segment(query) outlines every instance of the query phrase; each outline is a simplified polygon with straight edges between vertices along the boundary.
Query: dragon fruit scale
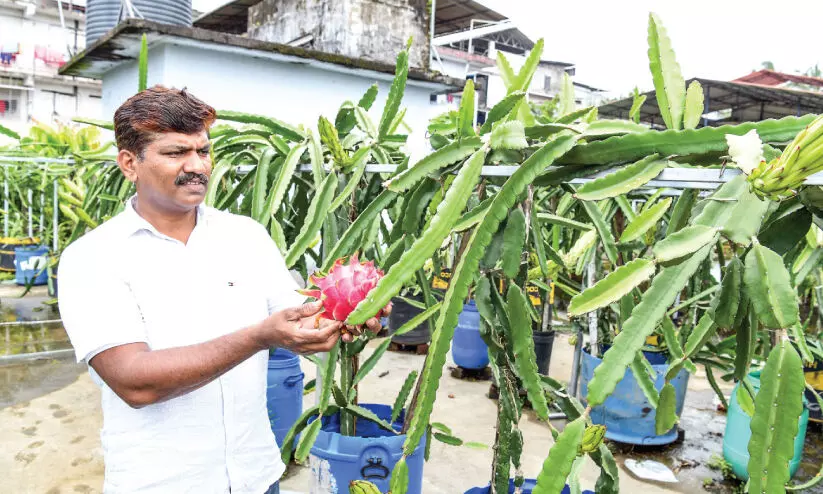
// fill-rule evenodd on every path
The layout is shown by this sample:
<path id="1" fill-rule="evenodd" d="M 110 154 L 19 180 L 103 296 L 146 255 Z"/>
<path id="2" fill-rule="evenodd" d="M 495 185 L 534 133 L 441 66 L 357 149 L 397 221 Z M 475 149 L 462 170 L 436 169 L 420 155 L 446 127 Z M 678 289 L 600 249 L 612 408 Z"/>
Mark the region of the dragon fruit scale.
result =
<path id="1" fill-rule="evenodd" d="M 318 288 L 307 290 L 300 290 L 301 294 L 323 301 L 324 311 L 320 317 L 344 322 L 355 308 L 377 284 L 384 275 L 383 271 L 375 267 L 373 261 L 360 262 L 357 254 L 353 254 L 347 264 L 341 259 L 336 260 L 333 266 L 325 276 L 314 274 L 309 277 L 310 283 Z M 374 317 L 381 317 L 385 309 L 380 310 Z"/>

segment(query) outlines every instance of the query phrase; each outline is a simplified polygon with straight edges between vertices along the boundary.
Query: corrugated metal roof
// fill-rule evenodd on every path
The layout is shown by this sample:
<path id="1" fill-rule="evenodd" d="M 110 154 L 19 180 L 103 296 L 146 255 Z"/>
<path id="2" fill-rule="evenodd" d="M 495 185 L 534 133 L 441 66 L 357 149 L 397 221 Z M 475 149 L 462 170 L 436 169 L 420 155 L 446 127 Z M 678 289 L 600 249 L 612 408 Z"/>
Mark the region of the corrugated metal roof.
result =
<path id="1" fill-rule="evenodd" d="M 698 81 L 703 87 L 705 97 L 704 108 L 704 117 L 712 116 L 701 121 L 701 127 L 705 124 L 713 126 L 761 120 L 771 118 L 781 118 L 787 116 L 798 116 L 806 114 L 823 114 L 823 93 L 799 90 L 780 87 L 772 87 L 729 81 L 723 81 L 700 78 L 694 78 L 686 82 Z M 643 93 L 648 97 L 640 110 L 641 121 L 657 126 L 662 126 L 663 122 L 656 99 L 655 90 Z M 599 115 L 606 117 L 627 119 L 634 99 L 630 97 L 604 104 L 598 107 Z"/>

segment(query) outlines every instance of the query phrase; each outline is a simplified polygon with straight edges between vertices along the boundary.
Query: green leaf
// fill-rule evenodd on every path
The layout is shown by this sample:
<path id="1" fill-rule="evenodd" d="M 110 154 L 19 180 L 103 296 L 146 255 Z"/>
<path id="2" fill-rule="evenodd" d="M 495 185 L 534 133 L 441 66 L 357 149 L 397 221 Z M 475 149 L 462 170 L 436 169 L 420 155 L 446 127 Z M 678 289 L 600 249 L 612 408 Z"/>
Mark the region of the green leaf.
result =
<path id="1" fill-rule="evenodd" d="M 342 168 L 348 165 L 349 158 L 340 141 L 337 129 L 325 117 L 320 116 L 318 120 L 318 134 L 323 145 L 329 150 L 336 165 L 340 168 Z"/>
<path id="2" fill-rule="evenodd" d="M 778 120 L 770 119 L 757 122 L 748 122 L 737 125 L 728 125 L 717 127 L 704 127 L 700 129 L 678 131 L 674 130 L 658 131 L 652 130 L 642 133 L 632 133 L 578 145 L 558 162 L 562 165 L 605 165 L 632 162 L 655 153 L 664 156 L 676 155 L 680 156 L 699 155 L 728 151 L 726 134 L 743 135 L 754 129 L 765 143 L 783 143 L 791 141 L 794 137 L 814 120 L 815 115 L 807 115 L 802 117 L 788 117 Z"/>
<path id="3" fill-rule="evenodd" d="M 652 73 L 656 96 L 661 115 L 668 128 L 678 130 L 682 128 L 684 109 L 686 100 L 685 83 L 683 78 L 668 36 L 658 16 L 653 13 L 649 13 L 648 38 L 649 48 L 648 52 L 650 69 Z"/>
<path id="4" fill-rule="evenodd" d="M 318 405 L 322 414 L 327 414 L 327 410 L 331 393 L 331 390 L 334 384 L 334 372 L 341 346 L 339 340 L 332 349 L 326 356 L 326 360 L 323 362 L 323 366 L 321 390 L 318 402 Z"/>
<path id="5" fill-rule="evenodd" d="M 708 244 L 714 244 L 719 235 L 718 228 L 699 225 L 692 225 L 677 232 L 656 243 L 653 248 L 654 255 L 658 262 L 663 263 L 679 259 L 694 252 Z"/>
<path id="6" fill-rule="evenodd" d="M 462 445 L 464 446 L 471 449 L 482 450 L 486 450 L 490 447 L 486 444 L 478 442 L 466 442 Z"/>
<path id="7" fill-rule="evenodd" d="M 363 363 L 362 362 L 353 379 L 352 386 L 357 385 L 375 366 L 383 355 L 387 350 L 392 341 L 391 338 L 386 338 Z"/>
<path id="8" fill-rule="evenodd" d="M 682 359 L 684 356 L 684 352 L 679 339 L 676 333 L 676 330 L 670 317 L 664 317 L 661 323 L 661 331 L 663 334 L 667 349 L 668 349 L 673 359 Z"/>
<path id="9" fill-rule="evenodd" d="M 501 266 L 504 273 L 508 278 L 515 278 L 519 270 L 523 256 L 523 251 L 526 238 L 526 220 L 524 212 L 519 208 L 514 208 L 510 214 L 503 233 L 503 246 L 501 258 Z"/>
<path id="10" fill-rule="evenodd" d="M 721 290 L 716 295 L 712 303 L 714 314 L 714 320 L 718 327 L 726 329 L 732 328 L 737 316 L 741 299 L 741 293 L 743 289 L 743 264 L 736 255 L 726 266 L 724 272 L 721 282 Z"/>
<path id="11" fill-rule="evenodd" d="M 377 130 L 368 114 L 366 110 L 358 106 L 354 108 L 354 113 L 357 125 L 359 129 L 372 139 L 378 139 Z"/>
<path id="12" fill-rule="evenodd" d="M 218 119 L 251 124 L 257 124 L 262 125 L 270 129 L 275 133 L 289 140 L 302 142 L 307 138 L 306 134 L 301 130 L 297 128 L 273 118 L 264 116 L 225 110 L 220 110 L 217 114 Z"/>
<path id="13" fill-rule="evenodd" d="M 400 193 L 408 190 L 429 174 L 437 171 L 442 168 L 467 158 L 477 151 L 481 144 L 480 138 L 472 137 L 456 141 L 426 156 L 403 172 L 388 180 L 384 185 L 392 191 Z"/>
<path id="14" fill-rule="evenodd" d="M 148 66 L 148 56 L 147 35 L 143 32 L 141 39 L 141 43 L 138 61 L 138 92 L 141 92 L 147 88 Z"/>
<path id="15" fill-rule="evenodd" d="M 585 231 L 593 230 L 593 226 L 567 218 L 548 213 L 538 213 L 537 217 L 542 222 L 580 230 Z"/>
<path id="16" fill-rule="evenodd" d="M 641 351 L 637 351 L 630 365 L 632 374 L 633 374 L 638 385 L 652 408 L 657 410 L 658 406 L 658 392 L 655 386 L 654 378 L 649 373 L 646 366 L 648 362 Z"/>
<path id="17" fill-rule="evenodd" d="M 513 350 L 517 372 L 523 384 L 536 415 L 542 420 L 547 421 L 549 417 L 548 405 L 542 388 L 537 366 L 532 333 L 532 323 L 529 313 L 529 303 L 524 292 L 513 282 L 509 287 L 507 293 L 507 306 L 511 327 L 511 334 Z"/>
<path id="18" fill-rule="evenodd" d="M 424 311 L 419 313 L 405 323 L 392 334 L 392 336 L 400 336 L 413 330 L 421 324 L 425 322 L 438 312 L 441 307 L 441 302 L 439 302 L 427 308 Z"/>
<path id="19" fill-rule="evenodd" d="M 13 139 L 19 140 L 20 138 L 19 134 L 11 129 L 0 124 L 0 134 L 5 135 Z M 71 120 L 82 123 L 88 123 L 94 125 L 96 125 L 91 123 L 91 120 L 78 118 L 76 117 Z M 108 122 L 104 122 L 108 125 L 111 125 L 112 128 L 114 126 Z"/>
<path id="20" fill-rule="evenodd" d="M 686 226 L 691 216 L 691 212 L 699 193 L 699 189 L 687 189 L 682 191 L 681 195 L 676 202 L 671 214 L 667 227 L 666 236 L 672 235 Z"/>
<path id="21" fill-rule="evenodd" d="M 623 213 L 626 218 L 629 222 L 633 221 L 636 217 L 636 214 L 633 209 L 631 205 L 625 195 L 619 195 L 614 198 L 615 202 Z"/>
<path id="22" fill-rule="evenodd" d="M 230 162 L 222 161 L 221 160 L 213 170 L 209 181 L 206 194 L 203 202 L 208 206 L 214 207 L 214 205 L 218 189 L 221 187 L 221 182 L 226 173 L 233 168 Z"/>
<path id="23" fill-rule="evenodd" d="M 511 87 L 515 82 L 516 76 L 510 64 L 502 51 L 497 51 L 497 65 L 504 83 L 508 90 L 508 94 L 512 94 L 516 90 Z"/>
<path id="24" fill-rule="evenodd" d="M 300 231 L 290 248 L 285 259 L 287 267 L 293 266 L 301 257 L 314 239 L 322 226 L 323 222 L 330 207 L 337 184 L 337 179 L 336 174 L 332 172 L 325 179 L 320 189 L 312 200 L 306 215 L 306 219 L 302 226 Z"/>
<path id="25" fill-rule="evenodd" d="M 639 123 L 640 119 L 642 107 L 648 98 L 645 94 L 639 94 L 635 93 L 633 100 L 632 105 L 629 112 L 629 118 L 636 123 Z"/>
<path id="26" fill-rule="evenodd" d="M 312 422 L 311 422 L 301 436 L 298 443 L 295 454 L 295 458 L 298 463 L 302 463 L 307 459 L 311 449 L 315 442 L 321 427 L 322 423 L 319 417 Z"/>
<path id="27" fill-rule="evenodd" d="M 687 357 L 694 357 L 704 345 L 714 334 L 717 328 L 712 317 L 712 313 L 710 311 L 703 314 L 698 323 L 692 330 L 686 342 L 685 348 L 684 350 Z"/>
<path id="28" fill-rule="evenodd" d="M 252 218 L 267 227 L 270 216 L 265 208 L 266 204 L 266 194 L 268 190 L 268 181 L 269 169 L 276 152 L 274 148 L 269 147 L 264 150 L 256 167 L 254 183 L 252 195 Z"/>
<path id="29" fill-rule="evenodd" d="M 343 190 L 332 202 L 328 212 L 333 212 L 339 208 L 342 204 L 351 199 L 352 194 L 359 185 L 362 177 L 365 171 L 366 165 L 370 157 L 370 147 L 362 147 L 355 152 L 351 159 L 352 173 L 348 178 L 346 185 Z"/>
<path id="30" fill-rule="evenodd" d="M 447 434 L 436 432 L 432 434 L 434 438 L 446 444 L 454 446 L 463 446 L 463 441 L 456 437 Z"/>
<path id="31" fill-rule="evenodd" d="M 466 137 L 471 137 L 476 135 L 474 128 L 475 104 L 475 93 L 474 82 L 472 79 L 468 79 L 463 90 L 461 100 L 458 116 L 457 134 L 459 139 Z"/>
<path id="32" fill-rule="evenodd" d="M 417 370 L 412 370 L 407 376 L 395 400 L 392 411 L 391 420 L 392 424 L 399 419 L 400 414 L 403 410 L 406 402 L 418 375 Z"/>
<path id="33" fill-rule="evenodd" d="M 515 106 L 519 104 L 525 97 L 525 92 L 521 91 L 516 91 L 509 94 L 495 105 L 489 112 L 485 121 L 480 130 L 480 134 L 485 134 L 491 131 L 494 124 L 503 119 L 511 113 Z"/>
<path id="34" fill-rule="evenodd" d="M 672 201 L 671 197 L 661 201 L 637 215 L 637 216 L 624 230 L 620 238 L 620 243 L 627 243 L 642 237 L 647 231 L 656 225 L 659 220 L 663 217 L 670 206 Z"/>
<path id="35" fill-rule="evenodd" d="M 397 197 L 396 193 L 389 190 L 383 190 L 364 210 L 360 211 L 356 219 L 343 234 L 325 259 L 321 271 L 328 271 L 336 259 L 352 254 L 357 247 L 357 244 L 364 234 L 372 225 L 374 220 L 384 209 L 388 208 Z"/>
<path id="36" fill-rule="evenodd" d="M 581 186 L 575 195 L 579 199 L 586 201 L 595 201 L 618 196 L 629 192 L 644 185 L 657 176 L 668 164 L 667 160 L 661 159 L 656 155 L 652 155 L 630 165 L 624 167 L 610 174 L 587 183 Z"/>
<path id="37" fill-rule="evenodd" d="M 748 375 L 751 362 L 755 355 L 758 337 L 759 324 L 755 313 L 744 291 L 741 299 L 740 306 L 734 329 L 736 333 L 735 362 L 734 375 L 736 379 L 741 380 Z"/>
<path id="38" fill-rule="evenodd" d="M 657 408 L 655 415 L 655 432 L 659 435 L 663 435 L 672 429 L 678 420 L 676 413 L 676 391 L 672 384 L 667 382 L 661 390 Z"/>
<path id="39" fill-rule="evenodd" d="M 755 406 L 754 401 L 751 395 L 744 385 L 745 381 L 741 381 L 740 386 L 737 386 L 735 394 L 738 404 L 743 412 L 750 417 L 754 416 L 755 410 Z"/>
<path id="40" fill-rule="evenodd" d="M 586 211 L 597 231 L 605 252 L 612 265 L 617 265 L 617 250 L 614 241 L 613 235 L 609 226 L 605 220 L 600 210 L 596 204 L 584 200 L 581 204 Z"/>
<path id="41" fill-rule="evenodd" d="M 815 359 L 807 342 L 805 333 L 803 328 L 799 323 L 792 326 L 788 331 L 805 365 L 813 366 Z"/>
<path id="42" fill-rule="evenodd" d="M 559 95 L 559 103 L 557 111 L 558 116 L 567 115 L 575 111 L 575 92 L 572 80 L 566 72 L 563 72 L 562 85 Z"/>
<path id="43" fill-rule="evenodd" d="M 540 62 L 540 58 L 542 54 L 545 41 L 541 38 L 535 43 L 516 77 L 509 88 L 508 94 L 518 91 L 527 91 L 531 84 L 533 77 Z"/>
<path id="44" fill-rule="evenodd" d="M 408 51 L 403 50 L 399 53 L 396 60 L 395 76 L 391 85 L 382 116 L 379 125 L 379 137 L 381 139 L 390 133 L 390 128 L 393 121 L 399 110 L 404 95 L 408 74 L 409 67 L 408 62 Z"/>
<path id="45" fill-rule="evenodd" d="M 345 408 L 348 402 L 348 401 L 342 391 L 337 384 L 332 384 L 332 392 L 333 398 L 337 406 L 342 407 L 340 408 Z"/>
<path id="46" fill-rule="evenodd" d="M 576 296 L 572 298 L 568 308 L 568 316 L 578 316 L 608 305 L 617 301 L 629 293 L 642 282 L 650 278 L 655 273 L 655 263 L 650 260 L 638 258 L 622 266 Z"/>
<path id="47" fill-rule="evenodd" d="M 291 427 L 287 433 L 280 447 L 281 459 L 286 466 L 290 463 L 292 455 L 296 436 L 302 432 L 310 419 L 319 413 L 319 407 L 314 406 L 305 410 Z"/>
<path id="48" fill-rule="evenodd" d="M 744 175 L 739 175 L 725 184 L 707 199 L 698 203 L 695 209 L 700 211 L 692 223 L 710 226 L 719 226 L 723 235 L 736 244 L 747 246 L 760 229 L 763 218 L 767 210 L 769 203 L 760 199 L 749 190 L 749 186 Z"/>
<path id="49" fill-rule="evenodd" d="M 771 351 L 760 379 L 760 389 L 755 396 L 755 411 L 750 423 L 751 437 L 748 445 L 749 459 L 748 467 L 750 492 L 783 492 L 786 484 L 790 479 L 788 464 L 794 455 L 794 439 L 797 434 L 799 418 L 803 410 L 804 377 L 801 359 L 788 341 L 784 340 Z"/>
<path id="50" fill-rule="evenodd" d="M 526 140 L 524 124 L 520 121 L 516 120 L 515 121 L 503 122 L 497 124 L 493 129 L 491 134 L 490 145 L 493 150 L 521 150 L 529 146 Z"/>
<path id="51" fill-rule="evenodd" d="M 364 408 L 352 403 L 351 403 L 344 409 L 358 417 L 372 422 L 387 431 L 397 434 L 397 432 L 389 423 L 382 419 L 369 409 Z"/>
<path id="52" fill-rule="evenodd" d="M 440 182 L 427 178 L 417 186 L 410 196 L 404 197 L 404 210 L 402 218 L 402 228 L 405 233 L 410 235 L 417 236 L 421 227 L 426 218 L 426 212 L 431 201 L 435 194 L 440 189 Z"/>
<path id="53" fill-rule="evenodd" d="M 685 99 L 685 107 L 683 129 L 694 129 L 699 125 L 701 117 L 704 111 L 704 96 L 701 84 L 696 79 L 690 83 L 687 89 Z"/>
<path id="54" fill-rule="evenodd" d="M 537 478 L 536 487 L 532 490 L 533 494 L 560 494 L 566 483 L 566 479 L 570 472 L 574 461 L 578 454 L 578 450 L 581 444 L 586 426 L 585 417 L 579 417 L 568 424 L 560 434 L 543 464 L 542 469 Z"/>
<path id="55" fill-rule="evenodd" d="M 428 427 L 429 419 L 432 412 L 438 386 L 459 314 L 463 311 L 464 301 L 468 294 L 470 284 L 474 281 L 477 275 L 480 261 L 493 236 L 506 214 L 530 183 L 559 157 L 569 151 L 577 141 L 573 135 L 560 135 L 554 140 L 547 143 L 526 159 L 504 183 L 489 206 L 488 211 L 470 236 L 464 254 L 458 262 L 441 308 L 420 380 L 420 390 L 417 403 L 410 420 L 404 450 L 408 454 L 413 452 Z"/>
<path id="56" fill-rule="evenodd" d="M 595 463 L 600 467 L 601 471 L 595 486 L 595 492 L 601 494 L 619 494 L 619 470 L 615 459 L 611 452 L 605 444 L 601 444 L 597 452 L 591 453 L 590 456 Z"/>
<path id="57" fill-rule="evenodd" d="M 787 208 L 782 208 L 769 218 L 768 222 L 757 235 L 759 242 L 780 255 L 784 255 L 801 242 L 812 225 L 812 216 L 808 209 L 799 202 Z"/>
<path id="58" fill-rule="evenodd" d="M 395 465 L 392 471 L 390 482 L 390 492 L 394 494 L 406 494 L 408 489 L 409 477 L 408 467 L 406 461 L 406 457 L 404 454 Z"/>
<path id="59" fill-rule="evenodd" d="M 309 156 L 311 164 L 313 181 L 315 188 L 319 188 L 323 180 L 325 174 L 323 152 L 320 140 L 317 135 L 309 130 L 307 131 L 308 137 L 307 141 L 308 145 Z"/>
<path id="60" fill-rule="evenodd" d="M 601 405 L 614 390 L 637 351 L 641 349 L 647 337 L 665 315 L 667 308 L 701 265 L 711 250 L 711 246 L 706 246 L 679 264 L 663 268 L 654 279 L 618 335 L 614 338 L 613 345 L 603 356 L 603 361 L 597 367 L 589 384 L 587 400 L 591 406 Z"/>
<path id="61" fill-rule="evenodd" d="M 463 166 L 445 196 L 429 226 L 378 283 L 376 287 L 361 301 L 348 317 L 348 324 L 362 324 L 387 304 L 390 300 L 440 246 L 454 224 L 459 218 L 479 178 L 486 154 L 485 147 L 475 153 Z"/>
<path id="62" fill-rule="evenodd" d="M 269 219 L 279 210 L 286 193 L 289 187 L 292 183 L 292 179 L 297 168 L 300 158 L 306 149 L 306 145 L 297 145 L 290 149 L 290 150 L 282 164 L 277 177 L 272 186 L 267 198 L 265 206 L 265 213 Z M 258 182 L 255 181 L 255 187 Z"/>
<path id="63" fill-rule="evenodd" d="M 799 311 L 796 293 L 791 283 L 791 277 L 780 256 L 756 242 L 745 258 L 744 283 L 748 296 L 761 323 L 769 329 L 789 328 L 798 322 L 799 316 Z"/>

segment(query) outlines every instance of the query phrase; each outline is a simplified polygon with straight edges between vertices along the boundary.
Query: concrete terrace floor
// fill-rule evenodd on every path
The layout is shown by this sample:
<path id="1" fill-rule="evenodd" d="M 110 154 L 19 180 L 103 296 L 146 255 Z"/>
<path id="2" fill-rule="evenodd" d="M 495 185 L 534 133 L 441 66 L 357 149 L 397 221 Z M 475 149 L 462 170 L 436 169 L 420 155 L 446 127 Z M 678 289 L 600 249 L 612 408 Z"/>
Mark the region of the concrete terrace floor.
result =
<path id="1" fill-rule="evenodd" d="M 0 493 L 30 494 L 101 493 L 104 471 L 99 435 L 102 419 L 99 407 L 99 390 L 92 382 L 84 366 L 75 364 L 71 358 L 0 366 L 0 473 Z M 686 430 L 685 440 L 679 444 L 654 450 L 615 448 L 621 475 L 621 491 L 630 493 L 701 492 L 706 479 L 719 481 L 722 475 L 706 466 L 712 454 L 721 452 L 725 415 L 717 412 L 715 398 L 704 376 L 699 374 L 690 379 L 685 411 L 680 426 Z M 492 445 L 497 403 L 488 398 L 489 382 L 458 380 L 446 369 L 442 378 L 433 420 L 449 425 L 459 438 Z M 488 484 L 492 451 L 450 446 L 434 441 L 430 461 L 425 465 L 423 493 L 428 494 L 459 494 L 472 487 Z M 388 352 L 360 386 L 361 402 L 391 402 L 409 371 L 422 367 L 424 357 L 406 353 Z M 524 434 L 523 470 L 527 477 L 536 477 L 553 442 L 548 428 L 537 421 L 531 411 L 526 411 L 520 425 Z M 633 477 L 623 465 L 625 458 L 653 459 L 666 463 L 677 475 L 679 484 L 664 484 L 644 481 Z M 559 335 L 555 343 L 550 372 L 553 377 L 567 382 L 572 356 L 572 348 L 565 337 Z M 291 465 L 281 484 L 284 491 L 308 492 L 309 475 L 307 468 Z M 582 474 L 584 487 L 592 488 L 599 472 L 589 460 Z M 9 297 L 10 287 L 0 287 L 0 307 L 22 301 Z M 302 367 L 308 381 L 315 376 L 314 364 L 302 359 Z M 304 397 L 304 406 L 314 405 L 315 395 L 311 393 Z M 42 293 L 36 292 L 27 303 L 46 300 Z M 716 492 L 734 492 L 724 485 L 716 484 Z M 371 352 L 376 345 L 373 341 L 365 353 Z M 561 429 L 565 421 L 553 422 Z"/>

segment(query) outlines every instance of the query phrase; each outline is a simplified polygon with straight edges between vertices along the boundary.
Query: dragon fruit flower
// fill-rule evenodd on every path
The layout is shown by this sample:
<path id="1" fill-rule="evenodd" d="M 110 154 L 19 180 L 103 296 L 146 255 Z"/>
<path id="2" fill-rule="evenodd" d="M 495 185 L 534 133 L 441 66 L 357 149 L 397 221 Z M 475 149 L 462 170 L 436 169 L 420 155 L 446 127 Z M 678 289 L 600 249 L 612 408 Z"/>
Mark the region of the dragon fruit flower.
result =
<path id="1" fill-rule="evenodd" d="M 324 311 L 319 317 L 339 321 L 345 321 L 349 315 L 355 308 L 377 284 L 384 275 L 383 271 L 375 267 L 373 261 L 360 262 L 357 254 L 353 254 L 346 265 L 341 258 L 337 260 L 325 276 L 313 275 L 308 278 L 310 282 L 317 289 L 303 290 L 298 291 L 302 294 L 323 301 Z M 381 317 L 386 309 L 382 309 L 373 317 Z"/>

